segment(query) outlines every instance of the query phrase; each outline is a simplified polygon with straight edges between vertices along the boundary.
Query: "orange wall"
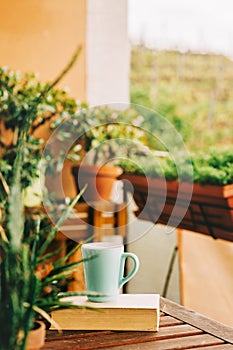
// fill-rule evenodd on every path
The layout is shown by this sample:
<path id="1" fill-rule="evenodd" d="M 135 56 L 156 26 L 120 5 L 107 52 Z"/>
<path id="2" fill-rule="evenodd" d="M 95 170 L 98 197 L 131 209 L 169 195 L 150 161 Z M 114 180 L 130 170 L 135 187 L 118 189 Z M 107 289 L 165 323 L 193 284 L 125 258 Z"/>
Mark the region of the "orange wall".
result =
<path id="1" fill-rule="evenodd" d="M 86 71 L 85 62 L 86 18 L 86 0 L 10 0 L 4 1 L 2 0 L 0 6 L 0 66 L 6 65 L 10 68 L 25 71 L 29 71 L 38 72 L 41 80 L 48 81 L 53 80 L 66 64 L 79 44 L 82 44 L 82 53 L 72 70 L 67 75 L 59 85 L 63 87 L 69 87 L 70 91 L 70 95 L 82 101 L 86 99 Z"/>
<path id="2" fill-rule="evenodd" d="M 39 79 L 43 81 L 51 81 L 58 75 L 68 62 L 78 45 L 82 45 L 82 52 L 71 71 L 65 77 L 60 83 L 59 87 L 68 87 L 70 91 L 70 96 L 74 97 L 82 101 L 86 101 L 86 53 L 85 49 L 86 35 L 86 0 L 2 0 L 0 4 L 0 66 L 8 66 L 9 68 L 24 71 L 30 71 L 39 73 Z M 73 179 L 70 173 L 70 164 L 65 170 L 63 188 L 67 196 L 74 196 L 76 192 Z M 45 125 L 39 133 L 40 137 L 46 135 L 47 126 Z"/>

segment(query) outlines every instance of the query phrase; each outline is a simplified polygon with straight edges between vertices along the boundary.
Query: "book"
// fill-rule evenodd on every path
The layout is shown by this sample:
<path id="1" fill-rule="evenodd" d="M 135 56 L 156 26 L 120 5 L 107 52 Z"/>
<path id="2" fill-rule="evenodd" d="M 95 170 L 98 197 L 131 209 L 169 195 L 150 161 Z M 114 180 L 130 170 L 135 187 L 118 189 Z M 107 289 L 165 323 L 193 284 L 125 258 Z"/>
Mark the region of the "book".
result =
<path id="1" fill-rule="evenodd" d="M 97 303 L 91 302 L 87 300 L 87 297 L 81 296 L 67 298 L 64 300 L 71 302 L 76 305 L 94 308 L 94 309 L 87 308 L 67 309 L 52 311 L 52 319 L 64 330 L 106 330 L 129 331 L 157 331 L 159 326 L 159 318 L 160 314 L 159 303 L 160 298 L 158 294 L 120 294 L 117 300 L 109 302 Z"/>

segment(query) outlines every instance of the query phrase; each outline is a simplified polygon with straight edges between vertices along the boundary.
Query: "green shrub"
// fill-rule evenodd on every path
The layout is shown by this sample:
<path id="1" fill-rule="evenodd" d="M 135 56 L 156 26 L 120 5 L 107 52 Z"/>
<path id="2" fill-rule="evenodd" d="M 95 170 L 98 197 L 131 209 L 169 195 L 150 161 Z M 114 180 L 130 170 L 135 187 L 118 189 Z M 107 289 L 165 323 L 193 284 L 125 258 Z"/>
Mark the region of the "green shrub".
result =
<path id="1" fill-rule="evenodd" d="M 202 152 L 191 154 L 190 159 L 184 158 L 181 155 L 175 163 L 169 156 L 165 157 L 160 157 L 150 154 L 148 156 L 140 157 L 135 157 L 134 159 L 122 161 L 120 163 L 125 173 L 140 175 L 143 174 L 150 177 L 160 177 L 164 176 L 167 181 L 179 179 L 181 181 L 189 181 L 193 180 L 195 182 L 203 185 L 207 184 L 216 185 L 225 185 L 233 183 L 233 148 L 229 147 L 228 149 L 220 150 L 213 149 L 208 152 L 210 153 Z M 177 173 L 179 168 L 179 174 Z"/>

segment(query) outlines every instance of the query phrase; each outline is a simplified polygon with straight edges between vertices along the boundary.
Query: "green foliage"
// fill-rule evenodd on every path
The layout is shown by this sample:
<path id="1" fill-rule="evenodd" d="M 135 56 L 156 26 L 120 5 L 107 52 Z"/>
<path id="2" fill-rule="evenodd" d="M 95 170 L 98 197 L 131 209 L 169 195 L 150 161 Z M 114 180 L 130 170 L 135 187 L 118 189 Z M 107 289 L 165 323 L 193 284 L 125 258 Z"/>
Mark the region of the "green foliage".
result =
<path id="1" fill-rule="evenodd" d="M 223 149 L 226 145 L 231 145 L 233 141 L 233 120 L 232 116 L 233 104 L 233 62 L 225 57 L 216 55 L 206 55 L 187 53 L 183 54 L 178 52 L 151 50 L 141 46 L 132 48 L 131 71 L 131 102 L 154 110 L 169 120 L 175 127 L 182 136 L 189 151 L 193 152 L 201 150 L 206 150 L 217 145 Z M 148 130 L 156 130 L 156 121 L 152 119 Z M 150 144 L 152 150 L 156 144 Z"/>
<path id="2" fill-rule="evenodd" d="M 34 73 L 23 73 L 19 71 L 15 71 L 11 70 L 6 67 L 0 68 L 0 118 L 5 121 L 5 125 L 7 129 L 15 130 L 15 128 L 21 128 L 25 123 L 25 116 L 30 108 L 36 97 L 41 96 L 39 103 L 36 104 L 35 112 L 32 117 L 31 126 L 33 131 L 47 121 L 51 120 L 54 115 L 62 117 L 73 114 L 77 107 L 77 103 L 74 99 L 70 98 L 65 90 L 57 89 L 50 89 L 49 93 L 42 96 L 42 93 L 49 88 L 50 84 L 40 81 Z"/>
<path id="3" fill-rule="evenodd" d="M 170 121 L 181 135 L 191 155 L 194 174 L 194 181 L 203 184 L 210 184 L 223 185 L 233 183 L 233 151 L 231 147 L 233 140 L 233 120 L 232 116 L 233 104 L 233 62 L 224 57 L 216 55 L 204 55 L 188 53 L 184 54 L 177 52 L 151 50 L 141 46 L 132 48 L 131 73 L 131 102 L 152 109 Z M 191 180 L 190 167 L 187 160 L 180 157 L 175 161 L 180 164 L 175 164 L 169 157 L 161 158 L 151 155 L 145 159 L 135 158 L 133 163 L 122 160 L 121 164 L 126 172 L 139 173 L 145 172 L 148 176 L 164 176 L 168 180 L 179 178 L 182 182 Z M 145 128 L 155 135 L 164 131 L 156 118 L 156 113 L 148 113 Z M 160 144 L 152 136 L 147 138 L 147 143 L 152 150 L 166 150 L 170 144 L 169 133 L 163 132 L 164 145 Z M 176 173 L 179 168 L 179 174 Z"/>
<path id="4" fill-rule="evenodd" d="M 225 185 L 233 183 L 233 148 L 229 146 L 229 149 L 221 150 L 217 149 L 213 149 L 208 153 L 202 152 L 196 155 L 194 159 L 194 181 L 203 184 Z"/>
<path id="5" fill-rule="evenodd" d="M 129 160 L 123 160 L 119 163 L 125 173 L 143 175 L 151 177 L 163 177 L 169 181 L 173 180 L 188 181 L 192 180 L 192 174 L 193 176 L 193 181 L 203 185 L 209 184 L 214 185 L 225 185 L 233 183 L 233 148 L 231 147 L 225 150 L 211 149 L 208 154 L 207 152 L 192 153 L 190 159 L 186 159 L 181 156 L 176 163 L 168 156 L 166 157 L 159 157 L 154 154 L 150 154 L 145 157 L 136 157 Z M 191 173 L 191 169 L 193 169 L 193 174 Z M 180 170 L 178 175 L 177 169 Z"/>
<path id="6" fill-rule="evenodd" d="M 23 188 L 27 188 L 32 182 L 32 180 L 38 177 L 38 164 L 41 158 L 41 151 L 44 140 L 38 137 L 37 133 L 40 129 L 40 127 L 46 124 L 49 129 L 49 125 L 55 117 L 64 120 L 69 118 L 78 110 L 78 105 L 75 99 L 71 98 L 65 90 L 59 89 L 55 89 L 54 84 L 52 88 L 49 83 L 41 82 L 34 73 L 23 73 L 19 71 L 13 71 L 4 66 L 0 71 L 0 150 L 2 150 L 2 154 L 0 162 L 0 170 L 9 184 L 12 177 L 13 167 L 13 163 L 16 156 L 18 139 L 30 113 L 30 127 L 25 137 L 24 151 L 24 156 L 22 179 L 22 184 Z M 4 135 L 8 129 L 8 138 Z"/>
<path id="7" fill-rule="evenodd" d="M 62 134 L 63 136 L 65 135 L 68 139 L 74 135 L 74 131 L 75 129 L 78 140 L 74 147 L 70 152 L 69 157 L 79 154 L 80 158 L 86 157 L 85 162 L 89 164 L 102 164 L 115 158 L 122 157 L 130 157 L 131 152 L 136 152 L 143 148 L 143 145 L 146 141 L 146 137 L 142 128 L 140 128 L 141 121 L 138 113 L 133 107 L 123 111 L 114 109 L 107 107 L 97 107 L 93 108 L 80 108 L 78 112 L 71 117 L 65 124 Z M 58 127 L 57 120 L 54 127 Z M 77 144 L 82 146 L 77 149 Z"/>
<path id="8" fill-rule="evenodd" d="M 63 212 L 57 225 L 52 227 L 39 211 L 34 215 L 26 215 L 23 200 L 23 192 L 25 185 L 25 175 L 26 167 L 30 168 L 31 176 L 35 165 L 30 160 L 34 154 L 30 152 L 35 148 L 37 152 L 37 143 L 32 139 L 30 134 L 36 120 L 35 115 L 40 104 L 53 88 L 55 84 L 62 78 L 67 69 L 71 67 L 79 50 L 78 50 L 67 67 L 54 82 L 41 88 L 39 95 L 29 84 L 25 92 L 22 90 L 14 101 L 11 89 L 16 81 L 16 77 L 5 77 L 4 83 L 8 83 L 9 94 L 7 98 L 9 111 L 5 106 L 2 110 L 5 126 L 17 132 L 12 147 L 13 153 L 7 150 L 12 157 L 12 162 L 5 156 L 1 161 L 2 170 L 7 174 L 6 179 L 0 171 L 1 204 L 0 211 L 0 326 L 0 350 L 25 350 L 27 336 L 33 325 L 38 312 L 46 315 L 45 311 L 49 312 L 54 309 L 74 306 L 60 299 L 71 294 L 69 293 L 58 294 L 61 290 L 59 282 L 63 279 L 69 277 L 80 262 L 71 264 L 67 263 L 70 253 L 65 257 L 55 263 L 50 262 L 51 254 L 47 254 L 46 250 L 55 237 L 60 225 L 65 220 L 82 193 L 78 195 Z M 80 248 L 76 246 L 72 252 Z M 25 96 L 29 103 L 24 102 Z M 1 97 L 7 97 L 6 92 Z"/>

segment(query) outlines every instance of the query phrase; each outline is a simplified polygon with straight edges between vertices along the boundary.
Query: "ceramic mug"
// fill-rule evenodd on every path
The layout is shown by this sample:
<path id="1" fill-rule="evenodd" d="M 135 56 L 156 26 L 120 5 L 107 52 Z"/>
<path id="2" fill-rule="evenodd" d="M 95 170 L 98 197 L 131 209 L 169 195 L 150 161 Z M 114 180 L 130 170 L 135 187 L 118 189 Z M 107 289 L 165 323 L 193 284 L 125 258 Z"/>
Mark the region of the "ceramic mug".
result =
<path id="1" fill-rule="evenodd" d="M 119 293 L 120 288 L 134 276 L 138 270 L 139 266 L 139 261 L 137 256 L 132 253 L 124 252 L 124 246 L 120 244 L 120 245 L 110 242 L 98 242 L 94 243 L 87 243 L 82 245 L 82 255 L 83 259 L 87 259 L 84 263 L 84 274 L 87 292 L 92 292 L 101 295 L 97 296 L 88 296 L 88 300 L 95 302 L 104 302 L 116 299 Z M 132 269 L 128 275 L 124 276 L 125 263 L 127 258 L 129 258 L 133 261 L 133 265 Z"/>

